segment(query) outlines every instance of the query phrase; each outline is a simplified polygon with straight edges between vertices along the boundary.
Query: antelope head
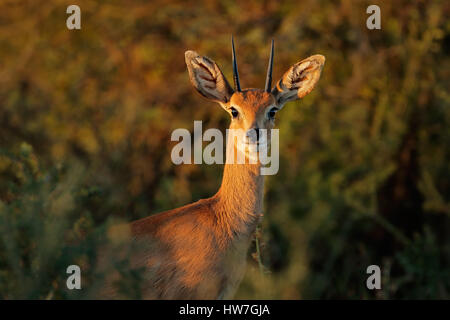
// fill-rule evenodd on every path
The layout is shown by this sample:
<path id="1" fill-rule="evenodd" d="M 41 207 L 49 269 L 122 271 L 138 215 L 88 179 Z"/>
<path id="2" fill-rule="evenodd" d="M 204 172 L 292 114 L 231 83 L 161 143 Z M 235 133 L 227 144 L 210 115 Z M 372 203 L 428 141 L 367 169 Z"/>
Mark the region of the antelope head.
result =
<path id="1" fill-rule="evenodd" d="M 236 148 L 248 155 L 248 150 L 255 150 L 260 151 L 268 147 L 270 143 L 270 131 L 274 126 L 275 117 L 277 112 L 282 109 L 287 102 L 299 99 L 311 92 L 319 79 L 325 60 L 324 55 L 314 55 L 298 62 L 290 67 L 272 89 L 272 77 L 274 50 L 274 42 L 272 41 L 267 73 L 264 90 L 251 88 L 247 89 L 241 89 L 233 38 L 232 39 L 232 53 L 234 90 L 230 85 L 219 67 L 213 60 L 194 51 L 185 51 L 185 58 L 191 82 L 198 92 L 205 97 L 220 104 L 231 116 L 230 130 L 242 133 L 236 134 L 238 138 Z M 262 132 L 267 133 L 262 136 Z"/>

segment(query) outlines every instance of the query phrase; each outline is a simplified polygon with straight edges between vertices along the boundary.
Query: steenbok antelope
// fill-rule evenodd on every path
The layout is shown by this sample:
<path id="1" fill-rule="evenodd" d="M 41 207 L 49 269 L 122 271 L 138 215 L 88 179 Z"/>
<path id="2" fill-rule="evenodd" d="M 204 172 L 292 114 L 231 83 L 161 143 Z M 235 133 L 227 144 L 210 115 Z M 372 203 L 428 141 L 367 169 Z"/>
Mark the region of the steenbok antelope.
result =
<path id="1" fill-rule="evenodd" d="M 245 270 L 248 251 L 254 231 L 261 217 L 263 202 L 263 177 L 260 173 L 261 162 L 251 163 L 247 161 L 243 164 L 233 163 L 225 163 L 222 183 L 218 192 L 210 198 L 200 200 L 194 203 L 132 222 L 130 229 L 134 243 L 139 243 L 140 252 L 133 264 L 144 267 L 143 299 L 220 299 L 232 297 L 242 278 Z M 252 146 L 267 147 L 271 139 L 260 141 L 259 129 L 273 129 L 275 115 L 286 103 L 303 97 L 313 89 L 319 79 L 325 60 L 323 55 L 314 55 L 291 66 L 271 89 L 274 45 L 272 44 L 266 80 L 265 89 L 241 89 L 233 40 L 232 43 L 232 55 L 234 79 L 234 91 L 214 60 L 187 50 L 185 57 L 191 83 L 201 95 L 220 104 L 231 117 L 230 129 L 240 129 L 247 133 L 245 144 Z M 243 150 L 237 145 L 229 139 L 226 150 Z"/>

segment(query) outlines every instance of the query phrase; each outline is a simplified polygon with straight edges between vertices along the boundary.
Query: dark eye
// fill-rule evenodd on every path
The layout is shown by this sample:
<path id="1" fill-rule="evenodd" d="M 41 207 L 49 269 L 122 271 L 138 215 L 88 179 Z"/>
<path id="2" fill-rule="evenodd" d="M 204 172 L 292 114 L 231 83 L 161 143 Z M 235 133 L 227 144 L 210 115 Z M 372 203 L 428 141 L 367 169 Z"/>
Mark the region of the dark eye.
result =
<path id="1" fill-rule="evenodd" d="M 276 113 L 278 110 L 277 108 L 273 108 L 269 111 L 268 116 L 271 120 L 272 119 L 274 118 Z"/>
<path id="2" fill-rule="evenodd" d="M 237 118 L 238 114 L 239 114 L 237 110 L 233 107 L 230 108 L 231 112 L 233 118 Z"/>

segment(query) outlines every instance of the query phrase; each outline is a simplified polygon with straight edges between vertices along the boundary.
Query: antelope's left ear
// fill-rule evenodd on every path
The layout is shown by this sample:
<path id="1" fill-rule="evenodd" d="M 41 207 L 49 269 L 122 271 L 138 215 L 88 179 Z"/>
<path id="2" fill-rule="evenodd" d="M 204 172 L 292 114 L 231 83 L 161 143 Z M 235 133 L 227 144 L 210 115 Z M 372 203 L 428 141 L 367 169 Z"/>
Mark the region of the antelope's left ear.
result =
<path id="1" fill-rule="evenodd" d="M 325 57 L 322 55 L 313 55 L 291 66 L 288 70 L 277 83 L 272 92 L 280 108 L 287 102 L 302 98 L 303 97 L 312 91 L 320 77 L 325 61 Z"/>

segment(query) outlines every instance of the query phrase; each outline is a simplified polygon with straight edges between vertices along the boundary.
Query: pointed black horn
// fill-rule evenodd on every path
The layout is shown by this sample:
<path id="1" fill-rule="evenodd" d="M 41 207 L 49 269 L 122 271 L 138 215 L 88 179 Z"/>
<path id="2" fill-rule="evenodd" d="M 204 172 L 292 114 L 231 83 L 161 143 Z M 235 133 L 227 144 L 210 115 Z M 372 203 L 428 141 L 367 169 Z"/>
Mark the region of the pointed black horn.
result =
<path id="1" fill-rule="evenodd" d="M 233 74 L 235 89 L 236 91 L 240 92 L 241 90 L 239 79 L 239 77 L 237 63 L 235 51 L 233 35 L 231 39 L 232 45 L 232 54 L 233 70 Z"/>
<path id="2" fill-rule="evenodd" d="M 274 41 L 272 38 L 271 46 L 271 50 L 268 67 L 267 72 L 265 88 L 266 93 L 267 92 L 271 92 L 272 77 L 273 65 L 274 46 Z"/>

